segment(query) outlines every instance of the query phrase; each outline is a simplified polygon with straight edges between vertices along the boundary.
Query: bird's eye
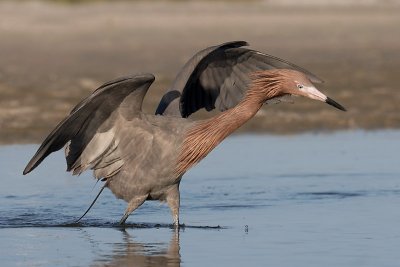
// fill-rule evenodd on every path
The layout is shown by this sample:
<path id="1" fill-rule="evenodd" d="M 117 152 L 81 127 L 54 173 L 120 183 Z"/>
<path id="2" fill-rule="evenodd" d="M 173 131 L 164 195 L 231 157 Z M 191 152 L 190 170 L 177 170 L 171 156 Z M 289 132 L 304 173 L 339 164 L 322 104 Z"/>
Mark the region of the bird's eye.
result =
<path id="1" fill-rule="evenodd" d="M 300 90 L 301 89 L 304 87 L 302 84 L 297 84 L 297 86 Z"/>

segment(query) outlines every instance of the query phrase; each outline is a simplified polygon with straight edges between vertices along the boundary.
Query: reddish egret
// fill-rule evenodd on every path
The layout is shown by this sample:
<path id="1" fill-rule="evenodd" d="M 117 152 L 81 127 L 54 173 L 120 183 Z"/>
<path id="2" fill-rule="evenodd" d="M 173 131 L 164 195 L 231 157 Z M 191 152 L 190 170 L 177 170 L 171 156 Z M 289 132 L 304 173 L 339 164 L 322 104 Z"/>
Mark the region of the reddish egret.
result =
<path id="1" fill-rule="evenodd" d="M 60 149 L 66 145 L 65 151 L 68 171 L 79 174 L 88 169 L 92 169 L 96 178 L 106 181 L 95 200 L 106 186 L 118 197 L 127 201 L 128 205 L 120 223 L 124 223 L 130 214 L 147 200 L 166 201 L 171 209 L 175 226 L 179 226 L 179 212 L 180 200 L 179 185 L 183 174 L 201 160 L 224 139 L 256 114 L 263 104 L 292 95 L 302 96 L 327 103 L 341 110 L 345 110 L 342 106 L 324 95 L 314 87 L 312 81 L 318 82 L 318 78 L 307 71 L 286 61 L 251 50 L 238 47 L 245 42 L 232 42 L 204 50 L 195 55 L 184 67 L 175 80 L 173 90 L 169 90 L 160 103 L 157 113 L 176 115 L 186 117 L 197 110 L 204 107 L 209 110 L 216 107 L 224 111 L 209 119 L 197 121 L 171 116 L 150 115 L 142 113 L 141 109 L 143 98 L 155 78 L 151 73 L 121 78 L 104 84 L 76 106 L 66 118 L 60 122 L 44 141 L 24 170 L 24 174 L 28 173 L 41 163 L 49 154 Z"/>

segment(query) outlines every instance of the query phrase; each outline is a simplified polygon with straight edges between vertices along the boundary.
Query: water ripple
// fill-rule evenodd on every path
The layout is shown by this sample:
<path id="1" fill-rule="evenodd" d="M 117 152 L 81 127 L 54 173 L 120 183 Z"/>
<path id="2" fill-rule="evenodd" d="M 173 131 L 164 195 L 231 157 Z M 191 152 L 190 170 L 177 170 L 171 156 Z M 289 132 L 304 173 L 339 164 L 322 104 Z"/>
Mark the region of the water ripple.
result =
<path id="1" fill-rule="evenodd" d="M 63 222 L 54 220 L 45 220 L 45 218 L 31 218 L 32 214 L 23 214 L 16 218 L 6 218 L 0 220 L 0 229 L 11 228 L 83 228 L 87 227 L 110 228 L 115 228 L 124 229 L 128 228 L 139 229 L 149 229 L 153 228 L 157 229 L 162 228 L 167 228 L 174 229 L 174 225 L 165 223 L 148 223 L 144 222 L 140 223 L 128 223 L 121 225 L 117 222 L 112 222 L 101 220 L 91 219 L 80 222 L 75 222 L 72 220 L 68 220 Z M 181 224 L 180 227 L 183 231 L 185 228 L 206 229 L 225 229 L 228 228 L 220 225 L 212 226 L 207 225 L 203 226 L 189 225 Z M 25 217 L 29 217 L 28 221 Z"/>
<path id="2" fill-rule="evenodd" d="M 330 191 L 323 191 L 319 192 L 303 192 L 295 194 L 295 198 L 308 199 L 332 199 L 332 198 L 336 199 L 340 199 L 354 197 L 359 197 L 368 195 L 364 192 L 350 192 Z"/>

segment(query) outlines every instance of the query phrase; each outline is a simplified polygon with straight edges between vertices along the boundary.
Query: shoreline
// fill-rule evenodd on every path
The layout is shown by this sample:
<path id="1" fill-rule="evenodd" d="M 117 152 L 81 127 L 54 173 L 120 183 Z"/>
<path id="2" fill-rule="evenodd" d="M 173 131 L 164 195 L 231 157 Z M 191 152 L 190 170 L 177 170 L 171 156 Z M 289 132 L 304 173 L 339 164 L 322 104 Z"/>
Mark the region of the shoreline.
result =
<path id="1" fill-rule="evenodd" d="M 397 89 L 397 74 L 400 64 L 399 6 L 340 7 L 330 8 L 318 6 L 296 8 L 288 6 L 281 7 L 258 2 L 247 4 L 239 1 L 229 6 L 219 2 L 215 4 L 208 2 L 158 2 L 154 4 L 145 2 L 120 2 L 113 4 L 106 2 L 78 5 L 63 5 L 44 2 L 25 2 L 17 3 L 0 1 L 0 59 L 0 144 L 40 142 L 77 103 L 104 82 L 125 75 L 141 72 L 151 72 L 157 76 L 144 101 L 144 112 L 153 113 L 164 90 L 168 87 L 183 64 L 196 52 L 208 46 L 232 40 L 244 40 L 249 42 L 251 48 L 286 59 L 311 71 L 325 81 L 319 89 L 346 107 L 348 112 L 339 112 L 326 105 L 297 98 L 295 104 L 272 105 L 262 109 L 257 116 L 240 129 L 240 133 L 256 132 L 279 134 L 284 133 L 321 132 L 351 129 L 400 129 L 400 93 Z M 201 111 L 195 118 L 204 118 L 211 115 Z"/>

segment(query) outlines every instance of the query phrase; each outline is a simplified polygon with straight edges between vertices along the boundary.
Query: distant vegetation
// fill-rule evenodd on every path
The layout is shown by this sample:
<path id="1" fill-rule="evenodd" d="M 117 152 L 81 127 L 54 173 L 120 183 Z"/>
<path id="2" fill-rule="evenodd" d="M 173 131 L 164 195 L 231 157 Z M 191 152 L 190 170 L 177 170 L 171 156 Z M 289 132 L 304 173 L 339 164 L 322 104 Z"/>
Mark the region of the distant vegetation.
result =
<path id="1" fill-rule="evenodd" d="M 41 0 L 46 2 L 63 3 L 68 3 L 73 4 L 86 3 L 105 2 L 113 2 L 117 1 L 124 2 L 152 2 L 148 0 Z M 161 2 L 185 2 L 189 0 L 187 0 L 158 0 Z M 29 0 L 26 0 L 27 1 Z"/>
<path id="2" fill-rule="evenodd" d="M 40 0 L 44 2 L 61 3 L 72 4 L 87 3 L 106 2 L 117 2 L 115 1 L 124 2 L 151 2 L 148 0 Z M 160 1 L 173 2 L 177 1 L 184 2 L 188 0 L 186 0 L 158 0 Z M 31 0 L 16 0 L 19 2 L 28 2 Z M 0 0 L 0 2 L 5 2 L 10 1 L 11 3 L 11 0 Z"/>
<path id="3" fill-rule="evenodd" d="M 74 4 L 79 3 L 85 3 L 102 2 L 111 2 L 116 0 L 43 0 L 48 2 L 63 3 L 70 3 Z M 131 1 L 131 2 L 135 1 L 136 2 L 141 0 L 123 0 L 127 2 Z"/>
<path id="4" fill-rule="evenodd" d="M 122 2 L 152 2 L 156 1 L 161 2 L 185 2 L 194 1 L 192 0 L 40 0 L 44 2 L 60 3 L 73 4 L 86 3 L 107 2 L 117 2 L 115 1 Z M 202 2 L 213 2 L 217 1 L 221 2 L 228 1 L 233 2 L 231 1 L 240 2 L 244 2 L 248 1 L 255 2 L 259 0 L 194 0 L 198 2 L 204 1 Z M 26 1 L 24 2 L 28 2 L 31 0 L 16 0 L 20 2 Z M 3 1 L 12 1 L 10 0 L 0 0 L 0 2 Z"/>

